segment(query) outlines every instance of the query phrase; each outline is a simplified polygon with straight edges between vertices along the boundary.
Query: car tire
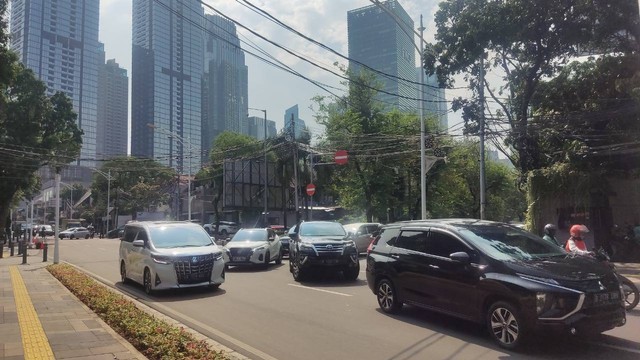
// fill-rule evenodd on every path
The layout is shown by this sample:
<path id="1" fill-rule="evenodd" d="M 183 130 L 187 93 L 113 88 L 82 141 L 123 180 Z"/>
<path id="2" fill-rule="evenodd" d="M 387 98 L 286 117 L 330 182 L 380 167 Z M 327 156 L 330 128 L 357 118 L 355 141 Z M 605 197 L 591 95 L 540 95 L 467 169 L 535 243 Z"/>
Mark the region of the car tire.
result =
<path id="1" fill-rule="evenodd" d="M 509 350 L 513 350 L 519 348 L 525 343 L 527 335 L 527 329 L 519 310 L 509 302 L 499 301 L 489 307 L 486 320 L 488 331 L 493 340 L 501 347 Z"/>
<path id="2" fill-rule="evenodd" d="M 271 261 L 270 255 L 271 256 L 269 251 L 266 251 L 265 254 L 263 267 L 266 269 L 268 268 Z"/>
<path id="3" fill-rule="evenodd" d="M 277 265 L 281 265 L 282 263 L 283 256 L 283 252 L 284 251 L 280 250 L 279 254 L 275 261 L 276 266 Z"/>
<path id="4" fill-rule="evenodd" d="M 358 262 L 356 266 L 346 266 L 343 270 L 343 274 L 346 280 L 349 281 L 353 281 L 357 280 L 360 270 L 360 266 Z"/>
<path id="5" fill-rule="evenodd" d="M 403 305 L 402 301 L 400 300 L 393 284 L 389 279 L 383 279 L 378 282 L 376 289 L 376 295 L 379 306 L 383 312 L 390 314 L 394 314 L 399 312 Z"/>
<path id="6" fill-rule="evenodd" d="M 153 290 L 152 285 L 150 272 L 149 268 L 145 268 L 144 273 L 143 280 L 143 284 L 144 290 L 147 295 L 151 295 L 153 294 Z"/>
<path id="7" fill-rule="evenodd" d="M 128 283 L 128 279 L 126 275 L 126 267 L 124 262 L 125 261 L 121 262 L 120 268 L 121 282 L 124 284 Z"/>
<path id="8" fill-rule="evenodd" d="M 90 237 L 88 233 L 85 237 L 85 239 L 90 239 L 88 238 Z"/>
<path id="9" fill-rule="evenodd" d="M 218 290 L 221 284 L 210 284 L 209 286 L 208 284 L 208 289 L 212 291 L 214 291 Z"/>
<path id="10" fill-rule="evenodd" d="M 296 259 L 292 259 L 290 262 L 292 263 L 292 273 L 294 280 L 300 282 L 300 281 L 304 281 L 306 278 L 306 273 L 301 267 L 299 263 L 299 261 L 296 257 Z"/>

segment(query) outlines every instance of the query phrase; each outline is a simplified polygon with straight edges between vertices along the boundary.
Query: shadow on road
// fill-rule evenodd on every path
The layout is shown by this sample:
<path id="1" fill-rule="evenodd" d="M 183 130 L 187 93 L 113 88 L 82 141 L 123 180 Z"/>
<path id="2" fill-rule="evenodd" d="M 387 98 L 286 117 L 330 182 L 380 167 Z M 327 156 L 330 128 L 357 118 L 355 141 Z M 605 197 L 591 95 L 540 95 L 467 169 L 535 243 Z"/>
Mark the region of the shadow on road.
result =
<path id="1" fill-rule="evenodd" d="M 223 283 L 220 288 L 214 290 L 206 286 L 177 289 L 160 290 L 155 291 L 150 295 L 145 294 L 143 286 L 139 284 L 131 282 L 124 284 L 121 281 L 115 284 L 116 288 L 136 298 L 147 301 L 164 302 L 170 302 L 180 300 L 191 300 L 196 299 L 217 297 L 225 294 L 224 285 Z"/>

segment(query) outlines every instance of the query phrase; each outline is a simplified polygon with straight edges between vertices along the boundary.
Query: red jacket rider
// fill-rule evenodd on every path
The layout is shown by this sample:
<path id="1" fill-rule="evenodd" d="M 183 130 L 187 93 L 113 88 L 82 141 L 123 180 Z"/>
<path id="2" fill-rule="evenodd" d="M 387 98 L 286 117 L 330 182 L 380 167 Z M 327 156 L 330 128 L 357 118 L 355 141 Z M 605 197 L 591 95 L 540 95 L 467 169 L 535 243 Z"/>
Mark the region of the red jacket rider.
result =
<path id="1" fill-rule="evenodd" d="M 581 255 L 588 255 L 591 253 L 586 249 L 586 244 L 583 238 L 583 235 L 589 232 L 588 228 L 584 225 L 573 225 L 570 229 L 570 237 L 565 245 L 565 249 L 567 252 L 574 253 Z"/>

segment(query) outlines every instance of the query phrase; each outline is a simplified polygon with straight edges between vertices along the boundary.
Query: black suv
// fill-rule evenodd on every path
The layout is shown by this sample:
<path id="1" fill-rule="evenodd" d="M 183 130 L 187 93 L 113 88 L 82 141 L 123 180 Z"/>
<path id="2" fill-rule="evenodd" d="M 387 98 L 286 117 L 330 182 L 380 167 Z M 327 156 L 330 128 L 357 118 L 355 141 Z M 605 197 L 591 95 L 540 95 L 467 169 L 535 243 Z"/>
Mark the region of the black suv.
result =
<path id="1" fill-rule="evenodd" d="M 395 313 L 406 303 L 485 324 L 492 338 L 503 348 L 513 349 L 530 339 L 533 332 L 540 330 L 561 330 L 571 334 L 600 333 L 625 324 L 626 320 L 620 285 L 616 276 L 610 267 L 588 256 L 574 256 L 530 233 L 507 224 L 469 219 L 443 219 L 396 223 L 384 226 L 375 240 L 367 257 L 366 274 L 368 285 L 376 296 L 381 309 L 388 313 Z"/>
<path id="2" fill-rule="evenodd" d="M 355 244 L 350 238 L 340 223 L 325 221 L 309 221 L 298 224 L 289 230 L 290 243 L 289 247 L 290 257 L 290 271 L 296 281 L 303 281 L 314 268 L 332 268 L 338 271 L 342 271 L 345 278 L 352 281 L 357 279 L 360 269 L 357 250 Z"/>

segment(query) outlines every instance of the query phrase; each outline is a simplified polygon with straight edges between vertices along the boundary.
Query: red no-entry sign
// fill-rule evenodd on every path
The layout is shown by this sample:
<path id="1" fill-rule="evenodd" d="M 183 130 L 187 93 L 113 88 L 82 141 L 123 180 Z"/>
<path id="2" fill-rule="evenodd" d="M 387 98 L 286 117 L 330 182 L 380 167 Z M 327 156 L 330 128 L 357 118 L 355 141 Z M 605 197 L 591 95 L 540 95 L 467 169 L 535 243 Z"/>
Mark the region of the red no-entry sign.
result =
<path id="1" fill-rule="evenodd" d="M 309 196 L 313 196 L 315 192 L 316 188 L 314 184 L 308 184 L 306 187 L 306 192 Z"/>
<path id="2" fill-rule="evenodd" d="M 347 163 L 348 159 L 348 155 L 346 150 L 339 150 L 335 153 L 334 157 L 334 160 L 336 164 L 341 165 L 343 165 Z"/>

